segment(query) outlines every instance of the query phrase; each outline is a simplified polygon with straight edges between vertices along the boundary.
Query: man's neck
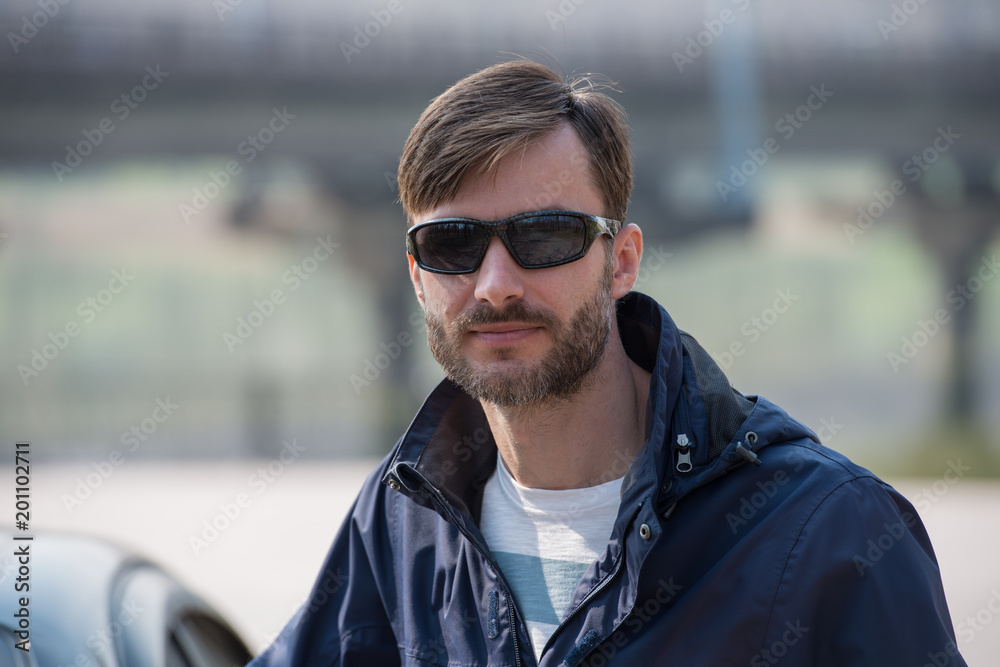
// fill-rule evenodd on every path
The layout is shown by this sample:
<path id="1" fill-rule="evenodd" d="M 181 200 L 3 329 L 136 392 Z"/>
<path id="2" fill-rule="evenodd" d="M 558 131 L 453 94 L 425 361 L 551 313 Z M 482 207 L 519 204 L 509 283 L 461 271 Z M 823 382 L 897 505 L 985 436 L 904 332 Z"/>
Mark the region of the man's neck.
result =
<path id="1" fill-rule="evenodd" d="M 650 375 L 627 357 L 618 335 L 614 333 L 602 359 L 578 393 L 567 399 L 556 399 L 543 404 L 524 407 L 505 408 L 484 402 L 483 407 L 502 458 L 515 480 L 526 487 L 548 489 L 584 488 L 611 481 L 624 475 L 643 443 L 645 427 L 645 411 Z"/>

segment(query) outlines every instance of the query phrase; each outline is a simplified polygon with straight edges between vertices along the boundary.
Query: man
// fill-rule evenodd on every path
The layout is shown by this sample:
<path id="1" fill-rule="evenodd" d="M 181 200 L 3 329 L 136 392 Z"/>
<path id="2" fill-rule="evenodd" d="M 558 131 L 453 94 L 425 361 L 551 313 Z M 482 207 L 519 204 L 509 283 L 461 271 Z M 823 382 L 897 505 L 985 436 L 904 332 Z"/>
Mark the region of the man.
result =
<path id="1" fill-rule="evenodd" d="M 933 551 L 914 508 L 888 485 L 821 444 L 813 433 L 770 402 L 734 391 L 710 356 L 650 298 L 631 292 L 642 254 L 642 233 L 624 220 L 633 178 L 624 113 L 588 82 L 565 83 L 552 71 L 530 61 L 499 64 L 463 79 L 431 103 L 410 134 L 398 169 L 401 200 L 409 220 L 407 247 L 411 279 L 426 319 L 429 347 L 449 377 L 432 392 L 393 451 L 367 480 L 334 543 L 309 600 L 255 665 L 774 665 L 961 665 Z"/>

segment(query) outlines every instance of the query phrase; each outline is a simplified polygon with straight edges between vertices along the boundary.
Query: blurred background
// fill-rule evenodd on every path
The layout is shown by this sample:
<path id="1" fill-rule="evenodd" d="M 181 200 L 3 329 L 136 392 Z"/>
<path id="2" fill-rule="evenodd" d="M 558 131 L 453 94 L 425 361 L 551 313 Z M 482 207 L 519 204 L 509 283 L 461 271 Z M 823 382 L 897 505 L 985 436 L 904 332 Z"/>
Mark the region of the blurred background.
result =
<path id="1" fill-rule="evenodd" d="M 566 75 L 600 73 L 629 115 L 637 177 L 628 219 L 644 230 L 646 251 L 637 289 L 653 296 L 716 357 L 738 389 L 772 399 L 845 453 L 907 491 L 933 532 L 956 625 L 985 608 L 1000 584 L 996 571 L 1000 460 L 1000 6 L 992 1 L 722 0 L 613 3 L 597 0 L 483 2 L 180 0 L 168 3 L 97 0 L 11 0 L 0 5 L 0 410 L 0 443 L 32 440 L 37 527 L 82 529 L 111 537 L 164 562 L 223 609 L 256 650 L 266 643 L 306 595 L 327 547 L 364 475 L 392 446 L 441 373 L 426 348 L 422 317 L 407 277 L 395 172 L 407 134 L 430 99 L 467 73 L 519 55 L 547 63 Z M 966 655 L 1000 655 L 1000 631 L 984 627 L 959 636 Z M 254 499 L 215 539 L 205 529 L 240 492 Z"/>

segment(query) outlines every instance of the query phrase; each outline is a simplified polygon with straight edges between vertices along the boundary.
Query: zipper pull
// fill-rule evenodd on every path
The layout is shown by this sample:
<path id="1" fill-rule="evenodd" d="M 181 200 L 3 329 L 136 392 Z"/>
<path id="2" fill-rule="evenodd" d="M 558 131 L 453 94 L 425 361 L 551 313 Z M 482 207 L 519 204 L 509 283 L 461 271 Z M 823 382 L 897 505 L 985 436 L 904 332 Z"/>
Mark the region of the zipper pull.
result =
<path id="1" fill-rule="evenodd" d="M 753 448 L 758 439 L 757 433 L 750 431 L 745 435 L 746 442 L 749 447 L 744 446 L 742 441 L 736 444 L 735 451 L 747 461 L 756 466 L 760 466 L 761 462 L 753 450 Z"/>
<path id="2" fill-rule="evenodd" d="M 683 433 L 678 435 L 677 440 L 678 451 L 676 469 L 678 472 L 685 473 L 689 472 L 693 469 L 693 465 L 691 461 L 691 447 L 694 445 L 689 440 L 686 434 Z"/>

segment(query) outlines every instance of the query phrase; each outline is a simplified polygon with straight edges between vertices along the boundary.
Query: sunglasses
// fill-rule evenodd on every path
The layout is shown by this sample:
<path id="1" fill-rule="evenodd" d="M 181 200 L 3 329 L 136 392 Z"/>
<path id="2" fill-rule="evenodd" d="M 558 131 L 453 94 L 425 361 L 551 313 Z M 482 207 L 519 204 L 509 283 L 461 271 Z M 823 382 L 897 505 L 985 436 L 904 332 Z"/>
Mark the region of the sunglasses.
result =
<path id="1" fill-rule="evenodd" d="M 492 237 L 499 236 L 510 253 L 521 268 L 532 269 L 552 267 L 572 262 L 584 257 L 596 238 L 603 234 L 614 236 L 622 226 L 619 221 L 582 213 L 566 211 L 538 211 L 520 214 L 500 221 L 483 221 L 467 218 L 449 218 L 430 220 L 415 225 L 406 232 L 407 250 L 420 268 L 426 271 L 445 274 L 465 274 L 477 271 Z"/>

